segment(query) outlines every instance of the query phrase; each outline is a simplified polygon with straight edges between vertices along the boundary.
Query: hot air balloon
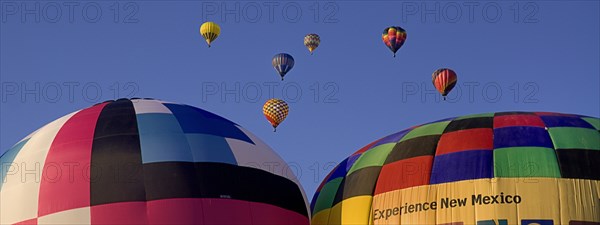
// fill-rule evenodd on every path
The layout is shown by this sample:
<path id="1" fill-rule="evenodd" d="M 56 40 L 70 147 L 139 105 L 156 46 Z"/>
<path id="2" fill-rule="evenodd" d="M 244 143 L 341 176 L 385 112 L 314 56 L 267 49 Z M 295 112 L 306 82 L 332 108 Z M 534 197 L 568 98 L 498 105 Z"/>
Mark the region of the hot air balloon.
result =
<path id="1" fill-rule="evenodd" d="M 294 58 L 290 55 L 286 53 L 280 53 L 276 55 L 275 55 L 272 60 L 272 64 L 275 69 L 281 77 L 281 80 L 283 80 L 285 75 L 293 68 L 294 64 Z"/>
<path id="2" fill-rule="evenodd" d="M 289 112 L 289 108 L 287 103 L 284 101 L 280 99 L 272 98 L 274 99 L 269 99 L 263 106 L 263 113 L 267 119 L 273 127 L 273 131 L 275 132 L 278 125 L 284 121 L 287 116 Z"/>
<path id="3" fill-rule="evenodd" d="M 213 42 L 220 34 L 220 26 L 217 24 L 213 22 L 206 22 L 201 25 L 200 29 L 200 33 L 204 38 L 206 41 L 208 45 L 208 47 L 211 47 L 211 42 Z"/>
<path id="4" fill-rule="evenodd" d="M 396 52 L 401 48 L 405 41 L 407 37 L 406 31 L 402 28 L 398 26 L 393 26 L 385 29 L 384 30 L 382 36 L 383 41 L 386 46 L 392 51 L 394 55 L 393 54 L 394 58 L 396 56 Z"/>
<path id="5" fill-rule="evenodd" d="M 304 45 L 307 47 L 311 54 L 312 55 L 314 50 L 318 47 L 320 43 L 320 39 L 319 35 L 315 34 L 307 34 L 304 38 Z"/>
<path id="6" fill-rule="evenodd" d="M 453 70 L 446 68 L 442 68 L 433 72 L 432 77 L 432 82 L 435 87 L 442 95 L 445 101 L 448 93 L 453 89 L 456 84 L 457 80 L 457 76 L 455 72 Z"/>
<path id="7" fill-rule="evenodd" d="M 122 99 L 106 102 L 71 113 L 46 125 L 20 141 L 0 157 L 0 164 L 3 168 L 0 179 L 0 224 L 276 224 L 309 224 L 306 201 L 301 187 L 287 165 L 272 149 L 251 133 L 240 126 L 222 117 L 192 106 L 149 99 Z M 275 163 L 280 166 L 263 168 L 266 163 Z"/>
<path id="8" fill-rule="evenodd" d="M 382 138 L 367 145 L 342 161 L 326 176 L 314 195 L 311 205 L 312 225 L 331 224 L 400 224 L 477 224 L 481 225 L 536 224 L 600 224 L 600 119 L 587 116 L 545 112 L 500 112 L 464 116 L 440 120 L 410 128 Z"/>

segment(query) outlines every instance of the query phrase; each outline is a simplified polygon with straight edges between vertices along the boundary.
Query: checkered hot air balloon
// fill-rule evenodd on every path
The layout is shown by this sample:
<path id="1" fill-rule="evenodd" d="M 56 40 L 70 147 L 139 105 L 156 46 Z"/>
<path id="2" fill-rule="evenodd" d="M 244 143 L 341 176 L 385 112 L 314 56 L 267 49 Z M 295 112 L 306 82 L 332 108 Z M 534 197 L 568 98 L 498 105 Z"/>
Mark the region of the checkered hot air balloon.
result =
<path id="1" fill-rule="evenodd" d="M 311 55 L 312 55 L 314 50 L 318 47 L 320 43 L 320 39 L 319 35 L 315 34 L 307 34 L 304 38 L 304 44 L 308 49 L 309 50 Z"/>
<path id="2" fill-rule="evenodd" d="M 436 89 L 438 90 L 445 100 L 447 95 L 455 86 L 457 82 L 457 77 L 456 73 L 452 70 L 447 68 L 442 68 L 433 72 L 432 77 L 432 82 Z"/>
<path id="3" fill-rule="evenodd" d="M 272 60 L 272 64 L 276 71 L 277 71 L 281 78 L 281 80 L 283 80 L 285 75 L 292 69 L 295 63 L 294 58 L 290 55 L 286 53 L 280 53 L 276 55 L 275 55 Z"/>
<path id="4" fill-rule="evenodd" d="M 273 127 L 273 131 L 275 132 L 278 125 L 284 121 L 288 114 L 289 110 L 288 104 L 284 101 L 280 99 L 272 98 L 274 99 L 269 99 L 263 106 L 263 113 L 267 119 Z"/>
<path id="5" fill-rule="evenodd" d="M 394 26 L 384 29 L 382 36 L 383 42 L 393 53 L 394 58 L 396 56 L 396 52 L 401 48 L 406 40 L 407 36 L 407 35 L 406 31 L 402 28 L 398 26 Z"/>
<path id="6" fill-rule="evenodd" d="M 317 190 L 311 203 L 312 225 L 397 224 L 557 224 L 585 225 L 600 224 L 600 118 L 587 116 L 545 112 L 499 112 L 463 116 L 445 119 L 412 127 L 372 142 L 343 160 L 326 176 Z"/>
<path id="7" fill-rule="evenodd" d="M 201 25 L 200 29 L 200 33 L 208 44 L 208 47 L 211 47 L 211 43 L 220 35 L 220 26 L 217 24 L 213 22 L 206 22 Z"/>
<path id="8" fill-rule="evenodd" d="M 0 177 L 0 224 L 211 224 L 283 224 L 292 225 L 309 223 L 307 206 L 302 188 L 286 164 L 272 149 L 251 133 L 237 124 L 217 115 L 192 106 L 147 99 L 121 99 L 103 103 L 69 114 L 46 125 L 20 141 L 0 157 L 2 168 Z M 280 166 L 274 167 L 263 167 L 274 163 Z"/>

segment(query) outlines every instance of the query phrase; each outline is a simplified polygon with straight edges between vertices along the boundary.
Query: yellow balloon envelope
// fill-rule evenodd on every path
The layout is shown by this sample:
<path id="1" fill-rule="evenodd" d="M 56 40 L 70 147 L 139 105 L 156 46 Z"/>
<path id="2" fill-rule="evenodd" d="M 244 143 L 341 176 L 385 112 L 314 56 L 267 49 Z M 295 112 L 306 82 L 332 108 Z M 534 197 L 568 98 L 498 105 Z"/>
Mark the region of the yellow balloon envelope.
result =
<path id="1" fill-rule="evenodd" d="M 206 22 L 200 26 L 200 33 L 205 39 L 209 47 L 211 46 L 211 42 L 213 42 L 220 34 L 220 26 L 217 24 L 213 22 Z"/>

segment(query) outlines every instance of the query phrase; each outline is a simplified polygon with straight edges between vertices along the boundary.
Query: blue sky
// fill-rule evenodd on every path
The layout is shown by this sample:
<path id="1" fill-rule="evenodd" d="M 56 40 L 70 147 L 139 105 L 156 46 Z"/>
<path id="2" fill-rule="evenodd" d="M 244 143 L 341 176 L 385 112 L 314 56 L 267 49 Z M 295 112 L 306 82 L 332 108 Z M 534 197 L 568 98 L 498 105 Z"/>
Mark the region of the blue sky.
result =
<path id="1" fill-rule="evenodd" d="M 0 4 L 0 90 L 2 94 L 0 112 L 0 153 L 31 132 L 58 117 L 101 101 L 123 97 L 150 97 L 197 106 L 235 121 L 259 136 L 293 166 L 310 198 L 318 185 L 334 164 L 373 140 L 414 125 L 454 116 L 486 112 L 521 110 L 566 112 L 600 117 L 600 3 L 596 1 L 493 2 L 403 1 L 300 1 L 290 2 L 262 1 L 133 1 L 129 3 L 112 1 L 48 1 L 26 2 L 3 0 Z M 431 86 L 431 73 L 442 66 L 457 71 L 459 84 L 446 102 L 442 101 Z M 262 104 L 270 97 L 284 98 L 290 105 L 290 114 L 275 134 L 262 114 Z M 401 26 L 407 30 L 408 38 L 395 59 L 382 42 L 381 33 L 386 26 Z M 282 83 L 271 65 L 271 56 L 281 52 L 290 53 L 297 61 Z M 222 33 L 209 50 L 197 31 L 206 19 L 221 24 Z M 312 57 L 301 41 L 308 32 L 321 35 L 321 44 Z"/>

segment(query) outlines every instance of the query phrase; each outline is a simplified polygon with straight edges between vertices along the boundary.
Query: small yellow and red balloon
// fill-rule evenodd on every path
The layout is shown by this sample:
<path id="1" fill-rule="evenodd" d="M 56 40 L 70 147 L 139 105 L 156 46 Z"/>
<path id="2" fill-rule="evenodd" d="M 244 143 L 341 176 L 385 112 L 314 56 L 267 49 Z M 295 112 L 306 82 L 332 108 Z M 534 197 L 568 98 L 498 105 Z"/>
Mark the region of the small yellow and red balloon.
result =
<path id="1" fill-rule="evenodd" d="M 267 119 L 273 127 L 273 131 L 275 132 L 278 125 L 284 121 L 287 116 L 289 112 L 289 107 L 287 103 L 283 100 L 274 98 L 270 99 L 264 104 L 263 109 L 263 113 Z"/>

